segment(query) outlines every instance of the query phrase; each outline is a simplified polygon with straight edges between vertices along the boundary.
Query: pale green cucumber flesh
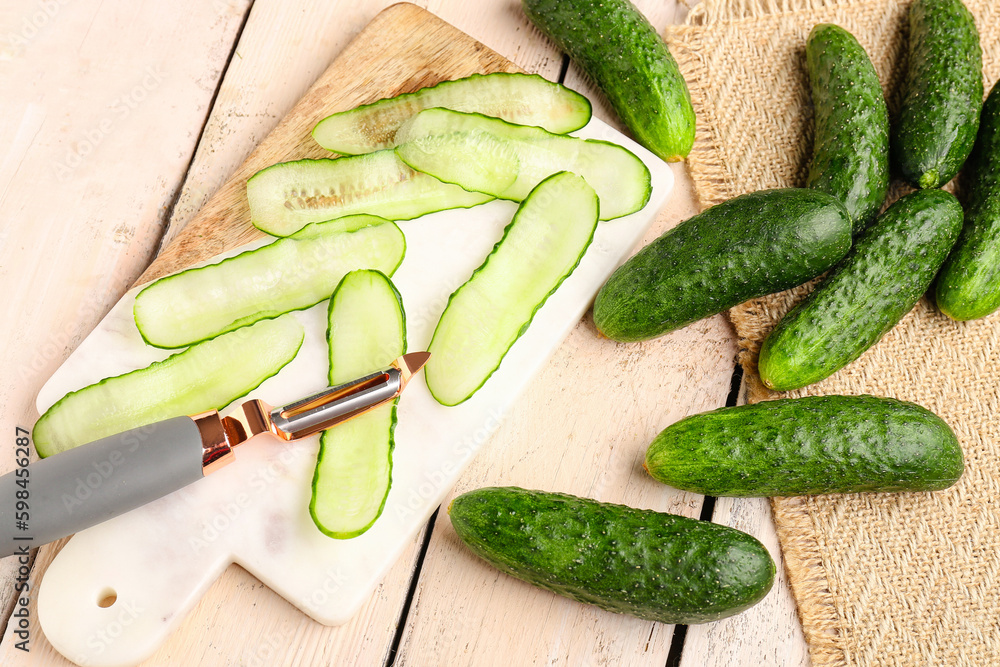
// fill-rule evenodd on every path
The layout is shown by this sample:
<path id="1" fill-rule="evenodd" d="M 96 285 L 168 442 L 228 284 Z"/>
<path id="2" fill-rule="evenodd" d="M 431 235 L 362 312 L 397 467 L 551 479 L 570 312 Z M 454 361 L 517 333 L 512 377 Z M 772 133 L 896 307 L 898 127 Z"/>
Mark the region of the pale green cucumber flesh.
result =
<path id="1" fill-rule="evenodd" d="M 398 144 L 396 152 L 406 164 L 441 180 L 503 199 L 522 201 L 539 182 L 558 171 L 568 171 L 582 176 L 597 193 L 600 201 L 600 219 L 609 220 L 633 213 L 644 207 L 651 193 L 650 172 L 643 162 L 627 149 L 612 143 L 553 134 L 540 128 L 515 125 L 499 119 L 436 108 L 422 111 L 404 124 L 397 134 Z"/>
<path id="2" fill-rule="evenodd" d="M 312 134 L 313 138 L 327 150 L 346 155 L 356 155 L 394 147 L 396 131 L 408 118 L 426 108 L 442 107 L 465 112 L 475 112 L 523 125 L 539 126 L 553 133 L 562 134 L 582 128 L 591 118 L 591 106 L 586 97 L 559 84 L 548 81 L 536 74 L 503 73 L 473 75 L 371 103 L 331 115 L 318 123 Z"/>
<path id="3" fill-rule="evenodd" d="M 536 312 L 579 263 L 593 239 L 598 217 L 598 201 L 593 189 L 579 176 L 562 172 L 542 181 L 524 201 L 485 262 L 452 294 L 435 330 L 428 350 L 431 356 L 424 370 L 427 384 L 433 396 L 443 405 L 457 405 L 472 396 L 496 370 L 509 349 L 528 327 Z"/>
<path id="4" fill-rule="evenodd" d="M 167 348 L 181 347 L 283 313 L 310 307 L 329 297 L 345 274 L 358 268 L 374 268 L 391 275 L 399 265 L 405 252 L 405 238 L 397 226 L 375 216 L 354 216 L 309 226 L 295 235 L 211 265 L 191 269 L 159 279 L 137 294 L 134 309 L 135 322 L 142 337 L 151 345 Z"/>
<path id="5" fill-rule="evenodd" d="M 391 484 L 393 434 L 396 423 L 396 409 L 394 401 L 325 431 L 321 436 L 320 449 L 313 478 L 310 514 L 318 528 L 330 537 L 344 540 L 366 532 L 382 512 Z M 383 273 L 372 270 L 357 270 L 346 275 L 331 298 L 328 334 L 330 357 L 330 385 L 337 385 L 382 369 L 406 351 L 405 319 L 401 298 L 389 279 Z"/>
<path id="6" fill-rule="evenodd" d="M 392 149 L 369 154 L 337 159 L 308 159 L 276 164 L 255 174 L 247 181 L 247 193 L 252 223 L 259 229 L 274 236 L 289 236 L 311 222 L 321 222 L 353 214 L 370 214 L 393 220 L 408 220 L 439 210 L 471 207 L 493 199 L 490 195 L 469 192 L 453 184 L 448 184 L 412 169 L 400 161 Z"/>
<path id="7" fill-rule="evenodd" d="M 33 440 L 40 456 L 45 457 L 114 434 L 174 417 L 195 414 L 213 409 L 220 409 L 248 393 L 291 361 L 299 350 L 304 334 L 301 326 L 291 315 L 280 318 L 262 321 L 250 327 L 206 341 L 144 368 L 103 380 L 66 395 L 43 414 L 34 427 Z"/>

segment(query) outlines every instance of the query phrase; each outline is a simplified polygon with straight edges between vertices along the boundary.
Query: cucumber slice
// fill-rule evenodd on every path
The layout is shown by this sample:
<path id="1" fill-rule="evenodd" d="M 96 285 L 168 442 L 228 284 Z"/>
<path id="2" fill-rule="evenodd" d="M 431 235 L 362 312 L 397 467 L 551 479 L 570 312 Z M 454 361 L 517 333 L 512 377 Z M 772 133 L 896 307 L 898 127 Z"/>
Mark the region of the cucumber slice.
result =
<path id="1" fill-rule="evenodd" d="M 582 128 L 591 119 L 591 106 L 586 97 L 559 84 L 551 82 L 535 74 L 507 73 L 478 74 L 389 98 L 331 115 L 318 123 L 311 136 L 327 150 L 347 155 L 357 155 L 395 146 L 395 134 L 400 125 L 413 115 L 426 108 L 441 107 L 466 112 L 476 112 L 522 125 L 540 126 L 552 133 L 562 134 Z"/>
<path id="2" fill-rule="evenodd" d="M 501 238 L 483 264 L 452 294 L 438 323 L 428 349 L 432 353 L 424 370 L 427 384 L 433 396 L 444 405 L 457 405 L 472 396 L 497 369 L 508 350 L 528 327 L 535 313 L 579 263 L 593 239 L 598 219 L 599 206 L 597 195 L 582 177 L 562 171 L 541 182 L 523 202 Z"/>
<path id="3" fill-rule="evenodd" d="M 390 488 L 396 411 L 394 401 L 325 431 L 321 436 L 320 449 L 313 479 L 310 513 L 317 527 L 328 536 L 342 540 L 363 534 L 381 514 Z M 387 276 L 376 270 L 357 270 L 346 275 L 331 299 L 329 311 L 330 384 L 336 385 L 381 369 L 406 351 L 405 318 L 400 296 Z"/>
<path id="4" fill-rule="evenodd" d="M 404 124 L 397 134 L 397 154 L 407 165 L 444 181 L 501 198 L 522 201 L 539 182 L 559 171 L 569 171 L 584 177 L 600 198 L 600 219 L 609 220 L 636 212 L 647 203 L 651 190 L 650 172 L 643 162 L 627 149 L 612 143 L 553 134 L 540 128 L 516 125 L 478 114 L 469 114 L 437 108 L 422 111 Z M 493 169 L 483 169 L 482 163 L 498 165 Z"/>
<path id="5" fill-rule="evenodd" d="M 311 222 L 321 222 L 352 214 L 371 214 L 394 220 L 408 220 L 436 211 L 452 208 L 467 208 L 489 201 L 493 197 L 480 193 L 473 193 L 415 171 L 399 160 L 392 149 L 353 157 L 334 159 L 308 159 L 277 164 L 262 170 L 248 180 L 247 189 L 252 225 L 273 236 L 289 236 Z"/>
<path id="6" fill-rule="evenodd" d="M 309 226 L 295 235 L 208 266 L 191 269 L 159 279 L 148 286 L 137 295 L 134 307 L 135 322 L 144 340 L 151 345 L 164 348 L 176 348 L 291 311 L 307 308 L 327 298 L 346 273 L 357 268 L 376 268 L 390 274 L 399 266 L 405 251 L 405 238 L 397 226 L 375 216 L 352 216 Z"/>
<path id="7" fill-rule="evenodd" d="M 107 436 L 167 419 L 222 408 L 251 391 L 293 359 L 302 343 L 304 334 L 302 326 L 291 316 L 260 322 L 250 327 L 198 344 L 144 368 L 106 379 L 66 395 L 47 410 L 36 423 L 33 432 L 34 444 L 40 456 L 46 457 Z"/>

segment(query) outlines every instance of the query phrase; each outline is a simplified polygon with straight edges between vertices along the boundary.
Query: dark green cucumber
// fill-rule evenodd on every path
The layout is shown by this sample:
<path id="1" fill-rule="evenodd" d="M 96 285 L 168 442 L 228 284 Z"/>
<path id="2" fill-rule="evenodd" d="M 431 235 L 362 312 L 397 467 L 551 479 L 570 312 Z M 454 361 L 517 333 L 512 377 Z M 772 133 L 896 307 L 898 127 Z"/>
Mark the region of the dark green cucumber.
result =
<path id="1" fill-rule="evenodd" d="M 687 86 L 677 64 L 660 36 L 646 18 L 627 0 L 522 0 L 522 6 L 528 18 L 594 80 L 605 94 L 618 115 L 640 143 L 664 160 L 671 161 L 683 160 L 691 150 L 695 134 L 695 115 Z"/>
<path id="2" fill-rule="evenodd" d="M 953 196 L 944 190 L 917 190 L 897 200 L 857 239 L 851 251 L 816 289 L 781 320 L 763 343 L 758 364 L 760 376 L 766 386 L 781 391 L 796 389 L 822 380 L 854 360 L 876 343 L 908 313 L 928 288 L 958 237 L 963 217 L 961 206 Z"/>
<path id="3" fill-rule="evenodd" d="M 964 469 L 963 454 L 955 434 L 945 422 L 929 410 L 912 403 L 872 396 L 813 396 L 794 399 L 782 399 L 735 407 L 729 407 L 687 417 L 668 427 L 655 438 L 648 449 L 644 466 L 654 478 L 675 488 L 715 496 L 789 496 L 830 493 L 928 491 L 948 488 L 960 478 Z"/>
<path id="4" fill-rule="evenodd" d="M 889 149 L 887 108 L 878 76 L 865 50 L 849 32 L 834 24 L 818 24 L 811 30 L 806 46 L 806 56 L 814 109 L 815 127 L 813 157 L 806 183 L 807 187 L 831 194 L 844 203 L 851 217 L 855 236 L 876 217 L 887 192 L 889 183 L 888 153 Z"/>
<path id="5" fill-rule="evenodd" d="M 751 193 L 723 202 L 677 225 L 619 267 L 597 294 L 593 311 L 595 324 L 602 335 L 620 342 L 650 339 L 725 310 L 744 301 L 797 286 L 823 273 L 845 255 L 851 244 L 851 220 L 843 204 L 830 194 L 808 189 L 779 189 Z"/>
<path id="6" fill-rule="evenodd" d="M 960 0 L 914 0 L 909 11 L 908 67 L 901 110 L 893 128 L 892 147 L 893 161 L 904 178 L 920 188 L 936 188 L 946 183 L 956 175 L 970 152 L 976 135 L 983 96 L 982 50 L 974 18 Z"/>
<path id="7" fill-rule="evenodd" d="M 935 289 L 936 303 L 942 312 L 953 319 L 961 321 L 985 317 L 1000 308 L 1000 85 L 995 85 L 983 107 L 977 139 L 963 172 L 963 193 L 965 197 L 965 221 L 960 237 L 937 278 Z"/>
<path id="8" fill-rule="evenodd" d="M 611 611 L 667 623 L 703 623 L 731 616 L 762 600 L 774 583 L 775 565 L 765 547 L 750 535 L 725 526 L 669 514 L 594 501 L 564 494 L 502 487 L 477 489 L 455 498 L 448 509 L 456 533 L 474 553 L 502 571 L 552 592 Z"/>

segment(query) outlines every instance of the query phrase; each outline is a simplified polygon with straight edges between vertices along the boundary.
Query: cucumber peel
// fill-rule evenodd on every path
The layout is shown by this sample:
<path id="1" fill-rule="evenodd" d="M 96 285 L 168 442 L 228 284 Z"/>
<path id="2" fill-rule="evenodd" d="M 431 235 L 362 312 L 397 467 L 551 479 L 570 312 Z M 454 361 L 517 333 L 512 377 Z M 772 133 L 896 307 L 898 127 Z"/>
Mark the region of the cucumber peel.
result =
<path id="1" fill-rule="evenodd" d="M 450 297 L 428 347 L 431 356 L 424 369 L 425 379 L 432 395 L 443 405 L 454 406 L 470 398 L 495 371 L 514 342 L 526 331 L 536 312 L 579 263 L 593 239 L 598 219 L 598 200 L 596 194 L 583 178 L 566 172 L 561 172 L 542 181 L 525 199 L 486 260 Z"/>
<path id="2" fill-rule="evenodd" d="M 258 172 L 247 181 L 247 193 L 252 224 L 262 231 L 275 236 L 289 236 L 310 223 L 321 222 L 353 214 L 369 214 L 392 220 L 409 220 L 429 213 L 452 208 L 467 208 L 492 200 L 490 195 L 469 192 L 455 185 L 444 183 L 426 174 L 415 171 L 399 160 L 392 149 L 367 154 L 336 159 L 307 159 L 276 164 Z"/>
<path id="3" fill-rule="evenodd" d="M 159 279 L 145 288 L 135 297 L 134 316 L 139 332 L 147 343 L 156 347 L 176 348 L 213 337 L 259 320 L 310 307 L 327 298 L 347 272 L 360 268 L 376 268 L 390 275 L 400 265 L 405 251 L 405 238 L 397 226 L 374 216 L 359 215 L 310 226 L 291 236 L 211 265 L 190 269 Z"/>
<path id="4" fill-rule="evenodd" d="M 312 495 L 309 507 L 310 514 L 317 527 L 328 536 L 339 539 L 350 539 L 367 531 L 382 512 L 391 484 L 392 458 L 396 420 L 396 400 L 323 432 L 312 482 Z M 330 385 L 335 386 L 382 369 L 406 351 L 405 316 L 400 295 L 386 275 L 376 270 L 357 270 L 345 275 L 331 298 L 328 314 L 328 339 L 330 358 Z"/>
<path id="5" fill-rule="evenodd" d="M 422 111 L 406 122 L 397 133 L 397 154 L 409 166 L 449 183 L 504 199 L 522 201 L 539 182 L 559 171 L 568 171 L 582 176 L 599 195 L 601 220 L 609 220 L 636 212 L 648 202 L 651 192 L 651 174 L 639 158 L 623 147 L 609 142 L 552 134 L 540 128 L 515 125 L 496 118 L 435 108 Z"/>
<path id="6" fill-rule="evenodd" d="M 300 324 L 291 315 L 261 322 L 198 344 L 144 368 L 103 380 L 66 395 L 47 410 L 37 421 L 33 431 L 34 444 L 40 456 L 46 457 L 104 437 L 174 417 L 223 408 L 251 391 L 282 368 L 296 356 L 305 335 Z"/>
<path id="7" fill-rule="evenodd" d="M 374 102 L 328 116 L 317 124 L 312 133 L 313 138 L 325 149 L 345 155 L 356 155 L 394 147 L 396 131 L 411 116 L 426 108 L 443 107 L 465 112 L 476 112 L 523 125 L 539 126 L 553 133 L 562 134 L 582 128 L 591 119 L 591 106 L 586 97 L 560 84 L 548 81 L 537 74 L 496 72 L 488 74 L 477 74 Z"/>

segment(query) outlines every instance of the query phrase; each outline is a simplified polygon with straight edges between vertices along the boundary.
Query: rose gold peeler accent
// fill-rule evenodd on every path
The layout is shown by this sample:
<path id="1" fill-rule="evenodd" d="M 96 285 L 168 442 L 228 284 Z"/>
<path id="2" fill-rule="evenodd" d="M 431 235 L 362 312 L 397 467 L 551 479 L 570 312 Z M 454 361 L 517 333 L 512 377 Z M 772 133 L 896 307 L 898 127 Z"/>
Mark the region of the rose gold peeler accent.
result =
<path id="1" fill-rule="evenodd" d="M 268 432 L 287 442 L 319 432 L 355 417 L 397 398 L 415 373 L 421 369 L 430 357 L 429 352 L 412 352 L 395 359 L 388 368 L 347 383 L 339 385 L 281 407 L 275 408 L 257 399 L 246 401 L 230 415 L 222 417 L 214 410 L 192 416 L 201 436 L 203 452 L 202 473 L 206 475 L 234 461 L 234 447 L 259 434 Z"/>

